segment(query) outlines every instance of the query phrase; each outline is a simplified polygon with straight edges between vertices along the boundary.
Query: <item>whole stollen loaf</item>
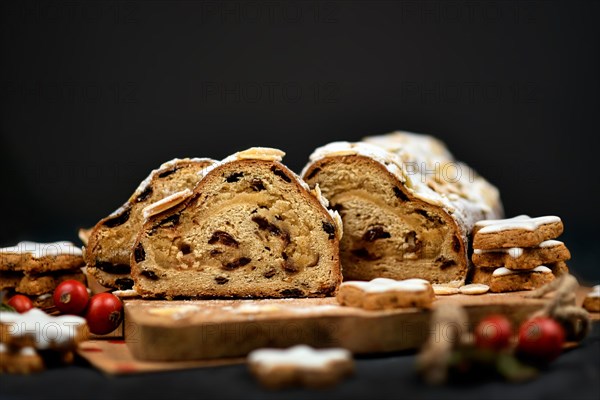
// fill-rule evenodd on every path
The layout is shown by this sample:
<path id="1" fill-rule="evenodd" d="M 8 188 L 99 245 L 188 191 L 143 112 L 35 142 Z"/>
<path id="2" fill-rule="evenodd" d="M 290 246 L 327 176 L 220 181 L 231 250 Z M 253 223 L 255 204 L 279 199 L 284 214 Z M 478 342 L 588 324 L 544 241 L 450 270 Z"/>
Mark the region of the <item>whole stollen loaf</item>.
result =
<path id="1" fill-rule="evenodd" d="M 403 132 L 396 132 L 386 135 L 366 137 L 361 143 L 334 142 L 315 150 L 301 175 L 312 188 L 318 186 L 331 205 L 342 216 L 344 233 L 340 248 L 344 279 L 370 280 L 377 277 L 397 279 L 422 278 L 434 283 L 464 284 L 470 265 L 468 254 L 469 236 L 476 221 L 502 217 L 503 213 L 498 190 L 465 164 L 456 160 L 442 142 L 430 136 Z"/>
<path id="2" fill-rule="evenodd" d="M 280 162 L 284 154 L 279 150 L 267 148 L 252 148 L 233 155 L 209 168 L 200 182 L 194 189 L 178 193 L 148 207 L 144 211 L 146 219 L 134 246 L 131 262 L 135 290 L 144 297 L 172 298 L 179 297 L 320 297 L 334 294 L 341 281 L 339 254 L 339 240 L 341 236 L 341 220 L 338 214 L 327 209 L 327 203 L 317 188 L 313 193 L 301 179 Z"/>

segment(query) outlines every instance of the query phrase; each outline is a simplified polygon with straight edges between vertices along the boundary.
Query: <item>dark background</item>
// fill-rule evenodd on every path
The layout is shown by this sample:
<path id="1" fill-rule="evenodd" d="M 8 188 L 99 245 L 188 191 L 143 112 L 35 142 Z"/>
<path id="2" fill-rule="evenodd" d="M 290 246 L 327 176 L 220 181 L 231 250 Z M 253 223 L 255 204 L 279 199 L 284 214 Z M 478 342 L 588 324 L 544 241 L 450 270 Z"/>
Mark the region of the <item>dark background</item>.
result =
<path id="1" fill-rule="evenodd" d="M 572 270 L 589 281 L 597 280 L 598 206 L 598 94 L 600 87 L 599 2 L 505 1 L 303 2 L 102 2 L 59 1 L 55 2 L 1 2 L 1 76 L 0 177 L 2 215 L 0 245 L 11 245 L 20 240 L 75 240 L 78 227 L 90 226 L 119 206 L 153 167 L 174 157 L 205 156 L 220 159 L 231 153 L 255 145 L 279 147 L 288 153 L 284 161 L 298 172 L 314 148 L 334 140 L 351 140 L 399 129 L 433 134 L 443 139 L 458 158 L 464 160 L 501 189 L 507 214 L 560 215 L 566 224 L 565 240 L 573 253 Z"/>

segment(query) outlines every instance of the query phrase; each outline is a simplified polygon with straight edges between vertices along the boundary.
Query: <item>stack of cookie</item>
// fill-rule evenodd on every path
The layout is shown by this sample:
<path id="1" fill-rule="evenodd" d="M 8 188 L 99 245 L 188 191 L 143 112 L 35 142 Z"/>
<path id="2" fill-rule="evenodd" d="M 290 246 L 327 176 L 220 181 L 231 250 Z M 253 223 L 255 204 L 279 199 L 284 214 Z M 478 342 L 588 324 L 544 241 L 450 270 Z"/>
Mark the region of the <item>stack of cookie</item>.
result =
<path id="1" fill-rule="evenodd" d="M 26 295 L 32 299 L 34 307 L 48 308 L 53 306 L 52 294 L 55 288 L 63 281 L 73 279 L 85 283 L 85 276 L 81 269 L 84 265 L 81 249 L 68 242 L 43 243 L 27 242 L 21 242 L 15 246 L 0 249 L 0 290 L 8 290 L 10 296 L 15 293 Z"/>
<path id="2" fill-rule="evenodd" d="M 484 220 L 476 223 L 473 232 L 473 246 L 474 250 L 472 260 L 475 267 L 472 278 L 473 283 L 482 283 L 488 285 L 492 292 L 500 292 L 530 290 L 537 288 L 551 281 L 557 276 L 568 272 L 568 268 L 564 261 L 570 259 L 570 252 L 562 242 L 555 240 L 563 231 L 563 225 L 561 219 L 555 216 L 546 216 L 534 218 L 524 215 L 508 219 L 494 220 Z"/>

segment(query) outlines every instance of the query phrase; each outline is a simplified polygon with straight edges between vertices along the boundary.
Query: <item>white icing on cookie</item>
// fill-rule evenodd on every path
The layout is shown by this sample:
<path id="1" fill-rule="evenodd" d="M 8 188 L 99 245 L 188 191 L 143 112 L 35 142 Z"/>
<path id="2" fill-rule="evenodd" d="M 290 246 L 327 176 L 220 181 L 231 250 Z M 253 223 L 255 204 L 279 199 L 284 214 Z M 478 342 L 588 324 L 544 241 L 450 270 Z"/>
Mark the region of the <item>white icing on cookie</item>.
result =
<path id="1" fill-rule="evenodd" d="M 586 297 L 595 298 L 596 298 L 600 297 L 600 285 L 597 285 L 592 288 L 592 291 L 587 294 Z"/>
<path id="2" fill-rule="evenodd" d="M 321 369 L 327 367 L 331 362 L 348 361 L 352 359 L 351 353 L 345 349 L 314 349 L 305 345 L 300 345 L 285 349 L 260 349 L 252 351 L 248 356 L 248 362 L 259 366 L 266 369 L 271 369 L 283 366 L 294 366 L 306 369 Z"/>
<path id="3" fill-rule="evenodd" d="M 555 240 L 547 240 L 545 241 L 544 241 L 538 245 L 539 248 L 543 248 L 559 246 L 565 244 L 561 241 Z"/>
<path id="4" fill-rule="evenodd" d="M 82 249 L 67 241 L 63 241 L 50 243 L 40 243 L 28 241 L 23 241 L 14 246 L 4 248 L 0 248 L 0 253 L 6 253 L 29 254 L 35 258 L 39 258 L 49 256 L 67 255 L 80 256 L 82 255 Z"/>
<path id="5" fill-rule="evenodd" d="M 194 193 L 191 190 L 186 188 L 185 190 L 174 193 L 168 196 L 145 207 L 142 212 L 144 219 L 148 219 L 150 217 L 161 213 L 167 210 L 176 206 L 184 201 Z"/>
<path id="6" fill-rule="evenodd" d="M 507 253 L 513 258 L 518 258 L 523 255 L 523 248 L 515 247 L 507 249 Z"/>
<path id="7" fill-rule="evenodd" d="M 36 356 L 37 354 L 34 348 L 30 346 L 28 346 L 20 349 L 19 353 L 23 356 Z"/>
<path id="8" fill-rule="evenodd" d="M 506 253 L 508 254 L 513 258 L 517 258 L 523 255 L 524 248 L 514 247 L 512 248 L 488 249 L 474 249 L 474 254 L 496 253 L 498 252 L 502 253 Z"/>
<path id="9" fill-rule="evenodd" d="M 0 312 L 0 323 L 8 326 L 7 332 L 8 336 L 17 337 L 32 336 L 34 340 L 36 348 L 42 350 L 53 348 L 66 348 L 72 345 L 78 330 L 82 328 L 86 323 L 84 318 L 72 315 L 50 316 L 36 307 L 24 313 Z"/>
<path id="10" fill-rule="evenodd" d="M 340 286 L 350 286 L 355 287 L 367 293 L 378 293 L 402 291 L 409 292 L 416 292 L 427 291 L 431 284 L 426 280 L 417 278 L 404 280 L 395 280 L 387 278 L 376 278 L 368 282 L 360 281 L 351 281 L 343 282 Z"/>
<path id="11" fill-rule="evenodd" d="M 556 216 L 545 216 L 533 218 L 526 215 L 522 215 L 507 219 L 488 220 L 478 221 L 475 226 L 482 228 L 477 233 L 487 233 L 498 232 L 508 230 L 519 229 L 533 231 L 544 225 L 558 222 L 562 222 L 560 218 Z"/>
<path id="12" fill-rule="evenodd" d="M 545 266 L 539 266 L 535 268 L 530 270 L 511 270 L 505 267 L 498 268 L 493 271 L 492 276 L 503 276 L 507 275 L 527 273 L 531 272 L 546 273 L 552 273 L 551 269 Z"/>

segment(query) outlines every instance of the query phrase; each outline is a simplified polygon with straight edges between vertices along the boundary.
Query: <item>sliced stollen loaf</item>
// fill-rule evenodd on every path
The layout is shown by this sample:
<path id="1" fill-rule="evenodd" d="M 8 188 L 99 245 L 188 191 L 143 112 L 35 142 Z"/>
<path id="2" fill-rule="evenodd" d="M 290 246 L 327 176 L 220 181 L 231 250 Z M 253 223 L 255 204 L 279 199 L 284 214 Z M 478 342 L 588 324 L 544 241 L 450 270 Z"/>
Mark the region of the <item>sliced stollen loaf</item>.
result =
<path id="1" fill-rule="evenodd" d="M 130 267 L 129 263 L 133 244 L 143 223 L 142 211 L 145 207 L 174 193 L 186 189 L 193 189 L 201 179 L 203 171 L 217 161 L 205 158 L 175 159 L 165 163 L 155 170 L 142 182 L 124 205 L 107 217 L 99 221 L 91 231 L 80 231 L 87 242 L 84 256 L 86 261 L 88 273 L 95 277 L 101 285 L 112 288 L 123 289 L 129 289 L 134 285 L 130 275 Z"/>
<path id="2" fill-rule="evenodd" d="M 313 195 L 302 180 L 280 162 L 284 153 L 279 150 L 266 148 L 252 148 L 233 155 L 212 167 L 193 191 L 182 193 L 147 208 L 145 212 L 148 218 L 137 240 L 131 261 L 135 290 L 145 297 L 318 297 L 334 294 L 341 280 L 341 275 L 338 251 L 341 232 L 341 221 L 338 214 L 327 209 L 327 203 L 316 190 Z"/>
<path id="3" fill-rule="evenodd" d="M 451 283 L 457 285 L 464 283 L 469 268 L 468 237 L 476 221 L 501 216 L 502 208 L 497 189 L 475 173 L 467 165 L 457 162 L 441 142 L 429 136 L 406 133 L 394 133 L 389 135 L 370 137 L 359 143 L 335 142 L 315 150 L 301 175 L 311 187 L 318 186 L 333 208 L 339 212 L 343 220 L 344 234 L 340 247 L 344 279 L 369 280 L 378 277 L 397 279 L 422 278 L 434 283 Z"/>

